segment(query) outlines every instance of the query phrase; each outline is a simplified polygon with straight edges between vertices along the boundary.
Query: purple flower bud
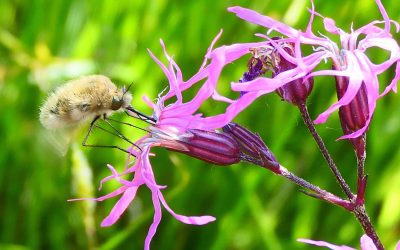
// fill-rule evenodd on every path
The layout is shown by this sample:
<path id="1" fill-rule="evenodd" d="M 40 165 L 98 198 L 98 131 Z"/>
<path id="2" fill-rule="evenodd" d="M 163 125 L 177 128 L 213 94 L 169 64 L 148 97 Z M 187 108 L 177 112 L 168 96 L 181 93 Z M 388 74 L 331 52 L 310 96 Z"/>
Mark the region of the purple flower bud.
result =
<path id="1" fill-rule="evenodd" d="M 240 146 L 239 145 L 232 136 L 226 133 L 208 131 L 196 129 L 191 129 L 183 136 L 179 136 L 179 139 L 172 141 L 162 143 L 162 146 L 170 150 L 180 152 L 198 159 L 218 165 L 229 165 L 237 163 L 241 160 Z"/>
<path id="2" fill-rule="evenodd" d="M 340 119 L 344 133 L 347 134 L 354 132 L 360 129 L 365 126 L 367 120 L 369 115 L 367 94 L 366 93 L 366 87 L 363 82 L 362 85 L 358 92 L 352 101 L 347 105 L 341 106 L 339 109 L 339 113 Z M 335 76 L 336 82 L 336 86 L 338 99 L 342 98 L 346 91 L 350 80 L 346 77 L 339 76 Z"/>
<path id="3" fill-rule="evenodd" d="M 254 133 L 238 124 L 234 123 L 230 123 L 223 127 L 223 131 L 232 135 L 235 139 L 240 145 L 241 150 L 242 154 L 242 160 L 248 161 L 253 163 L 264 167 L 271 170 L 279 175 L 281 173 L 280 168 L 280 164 L 276 160 L 273 154 L 261 139 L 258 134 Z"/>
<path id="4" fill-rule="evenodd" d="M 369 117 L 368 101 L 366 87 L 363 82 L 362 85 L 358 91 L 356 95 L 349 104 L 341 106 L 339 109 L 339 116 L 344 134 L 349 134 L 354 132 L 364 127 Z M 349 83 L 349 78 L 341 76 L 335 76 L 336 83 L 336 87 L 338 99 L 342 98 L 347 90 Z M 358 156 L 363 156 L 365 149 L 365 141 L 362 135 L 359 137 L 350 139 L 356 151 Z M 335 70 L 336 68 L 334 65 L 333 67 Z"/>
<path id="5" fill-rule="evenodd" d="M 297 106 L 305 103 L 306 100 L 310 94 L 312 90 L 314 81 L 312 77 L 305 79 L 299 79 L 292 81 L 277 89 L 276 91 L 280 97 L 284 100 Z M 298 66 L 288 61 L 276 51 L 272 54 L 275 59 L 271 61 L 273 66 L 272 75 L 274 77 L 283 72 L 293 69 Z M 293 44 L 285 43 L 282 47 L 289 55 L 294 56 Z"/>

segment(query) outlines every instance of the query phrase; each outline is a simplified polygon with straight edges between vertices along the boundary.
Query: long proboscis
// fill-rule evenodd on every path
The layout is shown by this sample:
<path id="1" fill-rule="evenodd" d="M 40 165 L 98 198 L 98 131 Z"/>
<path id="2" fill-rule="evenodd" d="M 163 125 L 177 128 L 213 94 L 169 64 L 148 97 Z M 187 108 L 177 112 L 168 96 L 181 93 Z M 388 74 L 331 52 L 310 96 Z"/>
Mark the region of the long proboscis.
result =
<path id="1" fill-rule="evenodd" d="M 125 109 L 133 113 L 135 115 L 133 115 L 128 112 L 126 113 L 130 116 L 141 120 L 153 125 L 156 123 L 156 119 L 152 117 L 146 115 L 139 111 L 135 109 L 131 106 L 129 106 Z"/>

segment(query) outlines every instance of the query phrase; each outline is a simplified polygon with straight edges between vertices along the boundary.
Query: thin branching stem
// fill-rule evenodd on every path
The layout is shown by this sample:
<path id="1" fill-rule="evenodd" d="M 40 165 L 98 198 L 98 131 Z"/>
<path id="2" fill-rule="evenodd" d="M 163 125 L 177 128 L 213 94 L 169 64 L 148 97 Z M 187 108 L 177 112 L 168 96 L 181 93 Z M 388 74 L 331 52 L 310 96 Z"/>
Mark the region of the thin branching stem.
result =
<path id="1" fill-rule="evenodd" d="M 301 114 L 305 124 L 306 125 L 317 144 L 323 156 L 327 162 L 329 167 L 333 173 L 337 181 L 346 195 L 350 200 L 353 200 L 354 196 L 349 186 L 344 179 L 341 174 L 328 151 L 322 139 L 319 135 L 309 114 L 307 107 L 305 103 L 298 105 Z"/>
<path id="2" fill-rule="evenodd" d="M 356 206 L 353 211 L 353 213 L 357 219 L 360 223 L 364 231 L 367 235 L 367 236 L 371 238 L 375 245 L 378 250 L 384 250 L 384 247 L 381 242 L 375 230 L 367 213 L 364 205 L 359 205 L 361 206 Z"/>
<path id="3" fill-rule="evenodd" d="M 342 176 L 340 172 L 329 153 L 322 139 L 316 130 L 305 104 L 299 105 L 300 112 L 304 121 L 306 125 L 316 142 L 320 150 L 327 162 L 337 181 L 348 198 L 349 198 L 351 205 L 348 210 L 352 212 L 360 223 L 365 233 L 371 238 L 378 250 L 383 250 L 384 248 L 375 230 L 365 209 L 364 202 L 364 196 L 367 179 L 364 173 L 365 157 L 365 151 L 361 158 L 357 153 L 357 174 L 358 184 L 357 197 L 352 193 L 350 188 Z M 365 143 L 365 138 L 363 138 L 363 139 Z"/>

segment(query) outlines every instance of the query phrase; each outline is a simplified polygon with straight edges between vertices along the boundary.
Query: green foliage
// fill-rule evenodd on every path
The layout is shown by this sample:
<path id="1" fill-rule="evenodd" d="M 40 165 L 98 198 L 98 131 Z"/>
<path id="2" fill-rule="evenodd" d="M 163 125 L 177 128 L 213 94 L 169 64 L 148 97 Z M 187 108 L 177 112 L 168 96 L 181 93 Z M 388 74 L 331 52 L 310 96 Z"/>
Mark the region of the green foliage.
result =
<path id="1" fill-rule="evenodd" d="M 169 51 L 182 68 L 185 80 L 196 72 L 211 41 L 222 27 L 224 34 L 217 45 L 259 40 L 252 34 L 266 31 L 241 21 L 225 10 L 234 5 L 249 7 L 299 28 L 305 28 L 309 15 L 305 8 L 311 5 L 307 0 L 263 1 L 193 1 L 137 0 L 133 1 L 23 0 L 1 0 L 0 5 L 0 213 L 0 249 L 141 249 L 152 218 L 153 211 L 149 190 L 141 189 L 136 200 L 118 223 L 109 228 L 100 228 L 100 222 L 109 212 L 116 200 L 94 203 L 89 201 L 67 202 L 70 198 L 99 196 L 116 189 L 117 183 L 105 185 L 102 191 L 96 191 L 100 180 L 109 174 L 106 164 L 110 163 L 119 170 L 123 169 L 126 156 L 111 149 L 90 149 L 74 145 L 64 157 L 54 145 L 54 137 L 42 128 L 38 121 L 38 110 L 49 90 L 66 80 L 80 75 L 98 73 L 110 76 L 119 85 L 133 83 L 134 107 L 149 113 L 140 98 L 145 93 L 152 99 L 165 88 L 167 79 L 148 55 L 147 47 L 158 57 L 163 58 L 159 38 L 163 39 Z M 357 245 L 362 232 L 355 219 L 342 209 L 328 205 L 297 192 L 297 187 L 262 169 L 244 163 L 222 168 L 158 148 L 152 161 L 159 185 L 169 185 L 164 193 L 171 207 L 179 213 L 194 215 L 209 214 L 216 216 L 218 221 L 200 227 L 181 224 L 166 212 L 152 244 L 152 249 L 304 249 L 306 245 L 295 242 L 298 237 L 321 239 L 335 243 Z M 400 234 L 399 197 L 400 153 L 397 140 L 400 136 L 399 95 L 390 94 L 379 103 L 369 131 L 367 169 L 369 180 L 367 195 L 367 208 L 385 245 L 394 244 Z M 280 101 L 278 97 L 272 94 L 259 100 L 237 117 L 236 121 L 259 133 L 283 165 L 304 178 L 338 195 L 342 195 L 294 107 Z M 326 16 L 334 17 L 337 24 L 348 31 L 353 20 L 356 28 L 372 20 L 381 18 L 374 1 L 339 1 L 315 1 L 317 11 Z M 352 148 L 344 141 L 334 142 L 342 134 L 337 117 L 331 117 L 327 123 L 318 128 L 345 177 L 354 189 L 356 172 Z M 309 109 L 314 117 L 334 101 L 333 79 L 316 79 L 315 89 L 309 101 Z M 237 80 L 246 69 L 244 60 L 228 67 L 221 80 L 219 90 L 228 95 L 230 81 Z M 400 4 L 396 1 L 383 1 L 393 20 L 400 20 Z M 117 139 L 96 130 L 91 140 L 95 142 L 122 143 Z M 201 111 L 206 114 L 224 111 L 207 102 Z M 125 134 L 133 138 L 141 135 L 140 131 L 129 128 L 121 128 Z M 71 139 L 79 145 L 84 132 Z M 317 17 L 315 28 L 322 31 L 321 21 Z M 384 75 L 381 80 L 386 83 L 392 75 Z"/>

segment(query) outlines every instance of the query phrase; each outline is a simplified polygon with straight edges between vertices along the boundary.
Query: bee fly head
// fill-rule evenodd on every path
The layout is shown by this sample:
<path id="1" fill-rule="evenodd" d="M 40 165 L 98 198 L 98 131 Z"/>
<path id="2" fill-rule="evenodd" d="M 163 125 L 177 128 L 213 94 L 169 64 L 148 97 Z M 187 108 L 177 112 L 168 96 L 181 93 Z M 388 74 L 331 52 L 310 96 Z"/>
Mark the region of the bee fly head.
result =
<path id="1" fill-rule="evenodd" d="M 114 96 L 112 100 L 111 107 L 112 110 L 117 110 L 121 108 L 125 108 L 130 105 L 130 103 L 132 99 L 132 95 L 128 92 L 132 85 L 131 83 L 128 87 L 124 86 L 122 88 L 122 96 Z"/>
<path id="2" fill-rule="evenodd" d="M 115 111 L 115 110 L 119 110 L 122 106 L 124 101 L 122 96 L 122 98 L 121 98 L 117 96 L 113 96 L 111 105 L 111 109 Z"/>

